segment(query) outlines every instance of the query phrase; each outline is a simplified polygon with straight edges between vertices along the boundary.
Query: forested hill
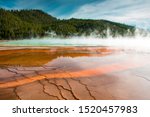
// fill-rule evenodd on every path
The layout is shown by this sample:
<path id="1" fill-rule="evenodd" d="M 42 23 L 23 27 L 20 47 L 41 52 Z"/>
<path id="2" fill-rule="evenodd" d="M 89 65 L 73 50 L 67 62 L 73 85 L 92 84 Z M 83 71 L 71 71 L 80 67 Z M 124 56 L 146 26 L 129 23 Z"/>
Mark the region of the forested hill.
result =
<path id="1" fill-rule="evenodd" d="M 101 37 L 106 37 L 108 33 L 114 37 L 116 36 L 133 35 L 135 30 L 134 27 L 118 23 L 108 21 L 104 20 L 93 20 L 77 19 L 71 18 L 73 19 L 64 20 L 60 20 L 40 10 L 10 10 L 0 9 L 0 39 L 18 39 L 29 38 L 39 36 L 48 36 L 46 35 L 53 36 L 59 36 L 64 37 L 75 36 L 79 36 L 83 35 L 88 36 L 92 34 L 94 34 Z"/>

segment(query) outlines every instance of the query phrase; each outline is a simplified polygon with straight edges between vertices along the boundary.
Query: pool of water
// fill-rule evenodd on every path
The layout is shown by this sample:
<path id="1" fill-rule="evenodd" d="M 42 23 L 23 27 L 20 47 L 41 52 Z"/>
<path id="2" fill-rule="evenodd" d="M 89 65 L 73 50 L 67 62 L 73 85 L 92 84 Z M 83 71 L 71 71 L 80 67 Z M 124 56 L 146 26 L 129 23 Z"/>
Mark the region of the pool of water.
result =
<path id="1" fill-rule="evenodd" d="M 144 47 L 142 46 L 147 47 L 147 45 L 149 48 L 149 45 L 146 44 L 149 43 L 150 43 L 150 40 L 148 38 L 144 39 L 138 38 L 134 39 L 136 38 L 131 39 L 133 38 L 121 38 L 111 39 L 113 38 L 105 39 L 89 38 L 70 38 L 66 39 L 60 38 L 44 38 L 42 39 L 32 39 L 16 40 L 4 41 L 0 42 L 0 46 L 112 46 L 129 47 L 134 47 L 139 46 Z"/>
<path id="2" fill-rule="evenodd" d="M 98 39 L 92 39 L 94 40 L 88 39 L 61 39 L 55 38 L 57 39 L 53 39 L 49 38 L 51 39 L 33 39 L 17 40 L 9 41 L 1 42 L 0 45 L 3 46 L 97 46 L 102 45 L 101 41 L 100 43 L 96 43 L 98 42 Z"/>
<path id="3" fill-rule="evenodd" d="M 29 67 L 29 66 L 34 67 L 41 66 L 51 62 L 52 61 L 59 58 L 77 58 L 90 57 L 88 58 L 104 56 L 110 54 L 114 52 L 115 50 L 107 48 L 98 47 L 94 48 L 86 47 L 87 48 L 83 47 L 76 48 L 74 47 L 65 47 L 67 48 L 61 47 L 51 47 L 53 48 L 41 49 L 34 49 L 30 48 L 26 49 L 18 49 L 4 50 L 0 50 L 0 67 L 16 66 Z"/>
<path id="4" fill-rule="evenodd" d="M 41 47 L 46 47 L 57 46 L 66 47 L 73 46 L 71 47 L 78 46 L 87 47 L 87 46 L 108 47 L 113 47 L 121 49 L 128 49 L 136 51 L 145 52 L 150 52 L 150 48 L 149 43 L 150 43 L 150 39 L 149 37 L 145 37 L 127 38 L 118 38 L 112 39 L 114 38 L 105 39 L 101 39 L 89 37 L 85 38 L 86 37 L 82 37 L 78 38 L 70 38 L 66 39 L 62 38 L 47 38 L 37 39 L 39 38 L 33 39 L 15 40 L 5 41 L 1 41 L 0 44 L 1 47 L 8 46 L 10 47 L 15 46 L 23 47 L 21 46 L 34 47 L 36 46 Z"/>

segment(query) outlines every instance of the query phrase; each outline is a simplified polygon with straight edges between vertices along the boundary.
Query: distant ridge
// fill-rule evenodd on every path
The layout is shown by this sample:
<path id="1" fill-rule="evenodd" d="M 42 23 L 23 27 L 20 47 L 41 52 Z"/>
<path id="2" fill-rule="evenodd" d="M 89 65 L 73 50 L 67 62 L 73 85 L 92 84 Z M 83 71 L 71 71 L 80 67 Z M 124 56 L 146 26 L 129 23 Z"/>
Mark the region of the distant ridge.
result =
<path id="1" fill-rule="evenodd" d="M 30 23 L 34 23 L 45 24 L 51 23 L 52 21 L 56 20 L 56 18 L 46 13 L 41 10 L 37 10 L 33 9 L 35 10 L 19 10 L 21 11 L 16 10 L 12 10 L 11 13 L 15 16 L 19 18 L 23 21 Z"/>
<path id="2" fill-rule="evenodd" d="M 32 10 L 6 10 L 1 8 L 0 11 L 0 39 L 19 39 L 35 37 L 40 36 L 40 37 L 49 35 L 50 36 L 59 36 L 63 37 L 78 36 L 85 35 L 83 36 L 88 36 L 92 34 L 94 34 L 102 38 L 108 36 L 108 32 L 112 37 L 121 36 L 126 36 L 126 35 L 130 36 L 134 35 L 135 27 L 119 23 L 117 23 L 105 20 L 101 20 L 81 19 L 76 19 L 74 18 L 66 20 L 61 20 L 54 17 L 46 13 L 41 10 L 34 9 Z"/>

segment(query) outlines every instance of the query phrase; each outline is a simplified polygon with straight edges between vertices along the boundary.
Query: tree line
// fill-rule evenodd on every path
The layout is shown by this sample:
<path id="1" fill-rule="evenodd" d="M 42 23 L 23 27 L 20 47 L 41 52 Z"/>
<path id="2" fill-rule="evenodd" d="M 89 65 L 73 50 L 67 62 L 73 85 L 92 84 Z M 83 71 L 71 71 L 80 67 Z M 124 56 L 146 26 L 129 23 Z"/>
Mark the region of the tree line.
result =
<path id="1" fill-rule="evenodd" d="M 29 10 L 6 10 L 1 8 L 0 11 L 0 39 L 20 39 L 36 37 L 51 36 L 58 36 L 64 37 L 77 36 L 82 36 L 80 35 L 88 36 L 92 34 L 96 35 L 101 37 L 105 37 L 109 34 L 113 37 L 120 35 L 118 36 L 123 36 L 127 35 L 130 36 L 134 35 L 135 27 L 123 24 L 113 22 L 104 20 L 100 20 L 82 19 L 76 19 L 74 18 L 66 20 L 61 20 L 54 17 L 40 10 L 33 9 Z M 52 35 L 51 31 L 55 34 Z"/>

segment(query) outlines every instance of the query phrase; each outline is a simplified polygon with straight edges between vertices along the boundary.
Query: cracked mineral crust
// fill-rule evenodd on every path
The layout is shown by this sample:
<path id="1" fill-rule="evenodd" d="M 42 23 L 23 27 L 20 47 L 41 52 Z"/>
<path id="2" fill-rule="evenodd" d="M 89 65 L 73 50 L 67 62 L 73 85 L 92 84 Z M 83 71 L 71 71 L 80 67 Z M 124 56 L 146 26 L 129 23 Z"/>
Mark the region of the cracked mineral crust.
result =
<path id="1" fill-rule="evenodd" d="M 66 48 L 60 47 L 55 47 L 40 49 L 39 48 L 33 49 L 34 48 L 27 49 L 16 47 L 13 51 L 13 46 L 10 51 L 6 47 L 2 49 L 1 46 L 0 55 L 0 100 L 10 100 L 8 99 L 16 100 L 107 100 L 138 99 L 150 99 L 150 95 L 149 91 L 150 87 L 150 61 L 149 63 L 150 55 L 146 54 L 141 55 L 140 53 L 136 54 L 131 53 L 108 48 L 104 47 L 70 47 Z"/>

